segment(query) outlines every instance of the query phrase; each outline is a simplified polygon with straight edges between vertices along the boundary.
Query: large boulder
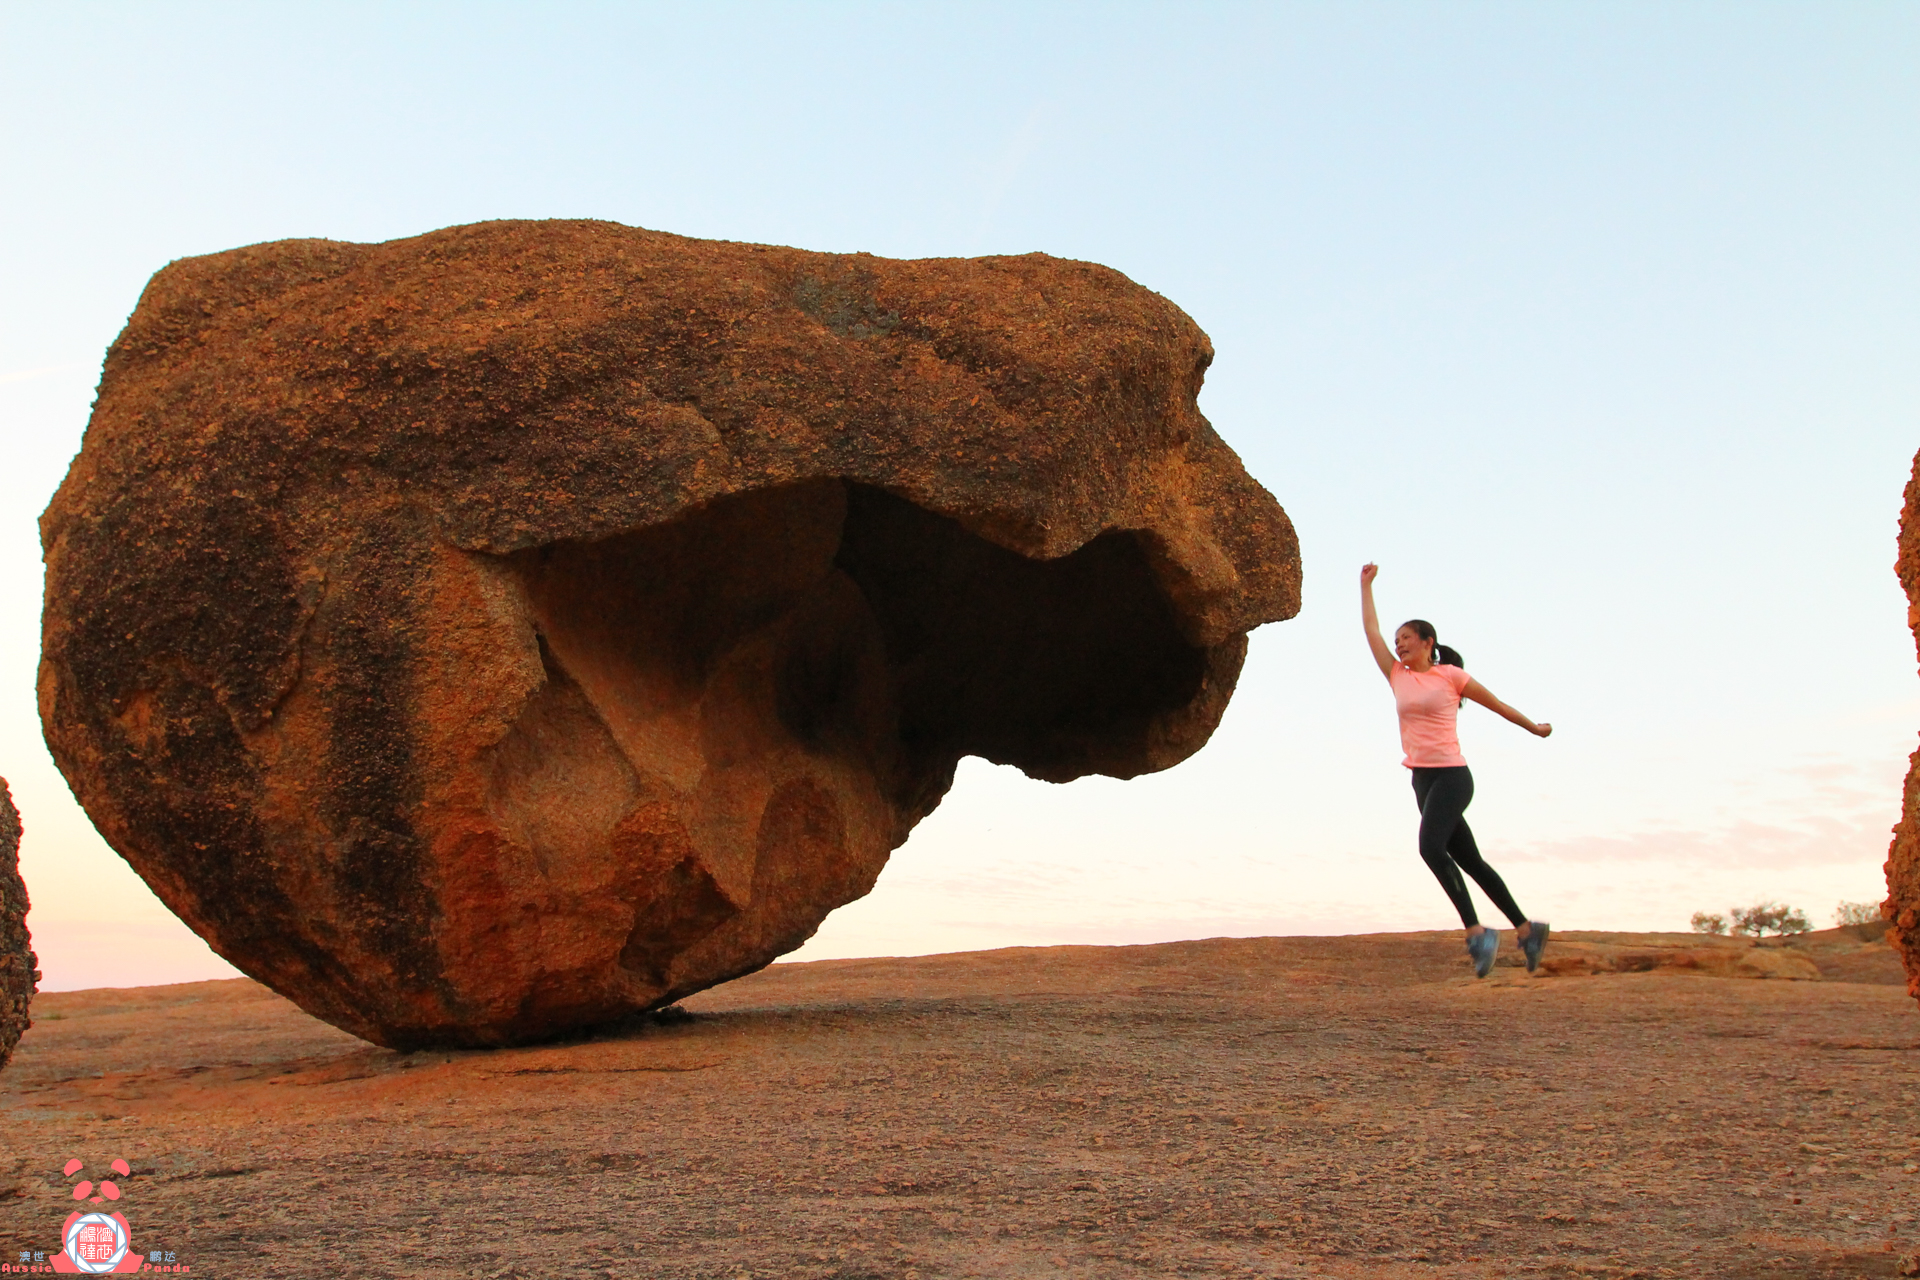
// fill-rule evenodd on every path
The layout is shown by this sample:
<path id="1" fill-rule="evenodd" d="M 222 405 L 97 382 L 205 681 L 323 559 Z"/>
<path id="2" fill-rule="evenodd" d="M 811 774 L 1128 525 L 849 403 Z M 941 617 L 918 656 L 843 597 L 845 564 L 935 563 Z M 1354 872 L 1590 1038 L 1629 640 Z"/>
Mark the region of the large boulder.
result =
<path id="1" fill-rule="evenodd" d="M 1904 789 L 1902 818 L 1896 828 L 1885 868 L 1890 896 L 1881 910 L 1891 923 L 1887 937 L 1903 958 L 1909 978 L 1907 992 L 1920 1001 L 1920 749 L 1912 755 Z M 1920 454 L 1916 455 L 1913 474 L 1906 487 L 1900 525 L 1896 571 L 1909 601 L 1908 621 L 1920 652 Z"/>
<path id="2" fill-rule="evenodd" d="M 22 827 L 5 780 L 0 778 L 0 1068 L 5 1068 L 22 1034 L 30 1025 L 29 1006 L 40 976 L 25 921 L 29 906 L 28 896 L 17 866 Z"/>
<path id="3" fill-rule="evenodd" d="M 48 568 L 40 710 L 53 755 L 102 833 L 176 913 L 237 967 L 336 1025 L 391 1047 L 518 1042 L 656 1005 L 759 968 L 803 942 L 831 909 L 861 896 L 970 753 L 1055 781 L 1164 769 L 1204 744 L 1233 690 L 1250 629 L 1298 610 L 1298 543 L 1284 514 L 1197 411 L 1211 344 L 1179 308 L 1106 267 L 1043 256 L 905 261 L 689 239 L 597 222 L 496 222 L 377 245 L 292 240 L 179 261 L 158 272 L 111 350 L 82 451 L 42 520 Z"/>

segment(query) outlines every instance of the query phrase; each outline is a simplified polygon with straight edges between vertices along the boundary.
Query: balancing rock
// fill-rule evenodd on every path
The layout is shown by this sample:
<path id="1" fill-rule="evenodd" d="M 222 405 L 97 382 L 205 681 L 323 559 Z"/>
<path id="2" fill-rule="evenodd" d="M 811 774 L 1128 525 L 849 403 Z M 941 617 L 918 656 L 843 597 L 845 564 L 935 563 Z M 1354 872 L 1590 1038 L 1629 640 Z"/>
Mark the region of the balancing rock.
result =
<path id="1" fill-rule="evenodd" d="M 25 922 L 30 903 L 18 869 L 18 852 L 22 831 L 21 823 L 4 778 L 0 780 L 0 1068 L 5 1068 L 22 1034 L 30 1027 L 29 1006 L 40 976 Z"/>
<path id="2" fill-rule="evenodd" d="M 1912 755 L 1904 789 L 1902 818 L 1896 828 L 1885 868 L 1890 896 L 1881 909 L 1890 922 L 1888 938 L 1903 960 L 1909 977 L 1907 992 L 1920 1001 L 1920 749 Z M 1920 455 L 1916 455 L 1913 474 L 1906 487 L 1900 525 L 1896 571 L 1909 601 L 1908 621 L 1920 651 Z"/>
<path id="3" fill-rule="evenodd" d="M 393 1048 L 523 1042 L 661 1004 L 762 967 L 808 938 L 830 910 L 861 896 L 970 753 L 1055 781 L 1165 769 L 1205 743 L 1234 688 L 1250 628 L 1297 612 L 1300 563 L 1291 524 L 1196 408 L 1210 342 L 1179 308 L 1106 267 L 1043 256 L 904 261 L 682 238 L 603 222 L 482 223 L 378 245 L 289 240 L 176 262 L 157 273 L 109 354 L 83 449 L 42 520 L 47 580 L 39 707 L 53 754 L 98 828 L 173 910 L 234 965 L 334 1025 Z"/>

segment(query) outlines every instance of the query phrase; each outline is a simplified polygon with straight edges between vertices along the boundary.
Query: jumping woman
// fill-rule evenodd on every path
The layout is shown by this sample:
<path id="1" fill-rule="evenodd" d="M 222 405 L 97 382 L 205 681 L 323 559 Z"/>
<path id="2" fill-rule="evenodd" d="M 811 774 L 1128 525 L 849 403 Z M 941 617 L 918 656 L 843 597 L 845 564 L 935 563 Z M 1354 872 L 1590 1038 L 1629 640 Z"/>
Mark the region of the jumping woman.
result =
<path id="1" fill-rule="evenodd" d="M 1378 566 L 1369 562 L 1361 571 L 1362 618 L 1370 649 L 1395 696 L 1405 758 L 1420 811 L 1419 851 L 1460 914 L 1477 977 L 1486 977 L 1498 951 L 1498 931 L 1480 924 L 1462 873 L 1467 873 L 1515 926 L 1529 973 L 1535 970 L 1550 932 L 1547 922 L 1527 919 L 1498 874 L 1483 859 L 1463 815 L 1473 796 L 1474 782 L 1457 743 L 1456 718 L 1462 699 L 1471 699 L 1543 739 L 1551 734 L 1551 724 L 1537 724 L 1496 697 L 1463 669 L 1461 655 L 1438 642 L 1435 628 L 1425 620 L 1413 619 L 1397 629 L 1392 650 L 1382 637 L 1372 592 Z"/>

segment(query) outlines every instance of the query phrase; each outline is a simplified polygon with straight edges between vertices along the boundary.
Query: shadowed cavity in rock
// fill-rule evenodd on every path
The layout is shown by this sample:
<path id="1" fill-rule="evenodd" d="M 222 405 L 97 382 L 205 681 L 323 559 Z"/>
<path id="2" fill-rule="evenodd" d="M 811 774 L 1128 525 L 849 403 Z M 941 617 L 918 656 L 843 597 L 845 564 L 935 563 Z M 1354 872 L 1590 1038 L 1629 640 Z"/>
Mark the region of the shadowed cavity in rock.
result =
<path id="1" fill-rule="evenodd" d="M 679 994 L 675 962 L 753 906 L 756 874 L 836 870 L 831 895 L 844 901 L 866 892 L 883 856 L 945 793 L 957 758 L 970 753 L 1064 780 L 1096 769 L 1126 776 L 1148 767 L 1154 723 L 1192 703 L 1213 666 L 1238 664 L 1238 646 L 1214 656 L 1183 641 L 1132 534 L 1107 534 L 1059 561 L 1036 562 L 987 543 L 948 520 L 873 488 L 826 481 L 732 497 L 673 523 L 592 543 L 558 543 L 507 557 L 543 677 L 487 760 L 489 807 L 549 873 L 567 857 L 619 855 L 650 866 L 620 962 L 639 982 Z M 752 924 L 782 951 L 803 942 L 817 924 L 812 909 Z M 681 824 L 660 811 L 634 836 L 634 815 L 663 800 L 691 815 Z"/>

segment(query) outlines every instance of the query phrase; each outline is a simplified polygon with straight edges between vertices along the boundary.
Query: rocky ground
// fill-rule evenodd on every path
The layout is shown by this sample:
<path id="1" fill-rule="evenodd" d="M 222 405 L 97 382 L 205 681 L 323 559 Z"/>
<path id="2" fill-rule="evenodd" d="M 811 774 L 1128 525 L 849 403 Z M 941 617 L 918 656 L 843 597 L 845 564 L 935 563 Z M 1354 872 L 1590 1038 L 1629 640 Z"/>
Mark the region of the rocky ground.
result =
<path id="1" fill-rule="evenodd" d="M 1454 935 L 1226 940 L 1121 948 L 1070 947 L 779 966 L 689 1001 L 690 1020 L 639 1020 L 584 1039 L 510 1051 L 396 1054 L 351 1039 L 247 981 L 42 995 L 0 1093 L 0 1264 L 56 1249 L 73 1182 L 129 1159 L 120 1202 L 137 1247 L 212 1277 L 767 1277 L 848 1280 L 985 1277 L 1896 1276 L 1916 1245 L 1920 1192 L 1920 1018 L 1887 945 L 1831 931 L 1800 946 L 1820 980 L 1739 979 L 1728 966 L 1601 964 L 1534 978 L 1509 965 L 1476 983 Z M 1698 946 L 1699 938 L 1567 935 L 1566 955 L 1625 955 Z"/>

